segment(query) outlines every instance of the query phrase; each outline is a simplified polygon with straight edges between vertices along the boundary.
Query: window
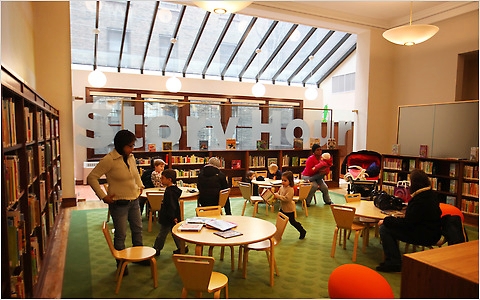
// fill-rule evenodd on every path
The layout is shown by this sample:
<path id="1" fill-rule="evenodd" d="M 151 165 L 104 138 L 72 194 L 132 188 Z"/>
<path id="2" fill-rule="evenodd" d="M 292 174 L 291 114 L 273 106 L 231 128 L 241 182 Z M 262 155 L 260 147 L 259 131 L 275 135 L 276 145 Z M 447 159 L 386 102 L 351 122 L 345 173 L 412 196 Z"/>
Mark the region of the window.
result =
<path id="1" fill-rule="evenodd" d="M 213 133 L 213 128 L 209 125 L 208 120 L 217 119 L 221 119 L 220 106 L 221 102 L 213 102 L 209 103 L 198 100 L 192 100 L 190 107 L 190 116 L 199 118 L 201 117 L 205 117 L 207 121 L 207 126 L 199 131 L 198 136 L 199 140 L 207 140 L 208 142 L 209 148 L 213 149 L 218 148 L 214 145 L 218 145 L 218 147 L 222 147 L 226 145 L 220 145 L 217 137 Z M 195 149 L 199 149 L 199 145 L 193 145 L 192 148 Z"/>
<path id="2" fill-rule="evenodd" d="M 118 63 L 119 56 L 122 39 L 122 35 L 123 29 L 108 28 L 108 50 L 111 55 L 108 55 L 108 66 L 116 66 Z M 123 49 L 124 54 L 130 54 L 130 32 L 127 31 L 125 34 L 125 39 Z M 126 59 L 130 56 L 126 55 L 121 57 L 124 61 Z M 123 65 L 127 64 L 127 62 L 122 62 Z"/>
<path id="3" fill-rule="evenodd" d="M 159 137 L 163 139 L 168 137 L 171 134 L 169 126 L 163 125 L 159 126 L 156 137 L 152 137 L 148 135 L 148 124 L 154 119 L 161 116 L 169 116 L 177 120 L 179 116 L 178 111 L 178 106 L 174 104 L 164 103 L 160 102 L 159 99 L 148 99 L 148 98 L 144 100 L 153 100 L 144 102 L 144 114 L 145 138 L 145 145 L 155 143 L 155 138 Z M 177 143 L 173 145 L 173 150 L 179 150 L 179 144 Z M 156 145 L 157 151 L 160 151 L 162 146 L 160 145 Z M 168 101 L 168 98 L 163 100 Z"/>
<path id="4" fill-rule="evenodd" d="M 353 91 L 355 90 L 355 73 L 348 73 L 350 74 L 340 75 L 332 77 L 332 93 L 337 93 Z"/>
<path id="5" fill-rule="evenodd" d="M 239 121 L 236 130 L 236 137 L 239 150 L 256 149 L 256 142 L 251 140 L 252 132 L 252 112 L 259 110 L 259 103 L 235 103 L 239 105 L 232 107 L 232 117 L 238 117 Z"/>
<path id="6" fill-rule="evenodd" d="M 278 107 L 278 104 L 277 107 L 270 107 L 269 110 L 269 121 L 271 124 L 274 114 L 280 114 L 281 124 L 281 146 L 274 147 L 278 149 L 292 148 L 292 144 L 290 144 L 287 140 L 285 132 L 286 132 L 286 127 L 290 121 L 291 122 L 294 118 L 294 111 L 293 107 Z"/>

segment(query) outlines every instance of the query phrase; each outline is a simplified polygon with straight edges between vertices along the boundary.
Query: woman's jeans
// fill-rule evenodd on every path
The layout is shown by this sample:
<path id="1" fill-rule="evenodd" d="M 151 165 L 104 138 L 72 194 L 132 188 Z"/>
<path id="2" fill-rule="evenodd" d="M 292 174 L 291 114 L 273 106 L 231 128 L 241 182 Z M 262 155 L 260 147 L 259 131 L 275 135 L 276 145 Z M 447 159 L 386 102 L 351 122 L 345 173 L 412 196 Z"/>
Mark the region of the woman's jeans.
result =
<path id="1" fill-rule="evenodd" d="M 112 218 L 115 230 L 114 235 L 114 248 L 117 250 L 122 250 L 126 248 L 125 243 L 127 228 L 127 220 L 130 227 L 132 239 L 132 246 L 143 246 L 142 229 L 142 223 L 139 205 L 139 200 L 137 199 L 132 201 L 124 200 L 117 200 L 112 204 L 109 205 L 110 214 Z"/>
<path id="2" fill-rule="evenodd" d="M 311 181 L 312 186 L 310 191 L 308 195 L 305 200 L 307 205 L 311 205 L 310 204 L 315 193 L 319 186 L 322 194 L 324 203 L 331 203 L 331 201 L 328 190 L 328 187 L 323 178 L 319 179 L 315 181 L 314 178 L 319 178 L 315 176 L 308 176 L 302 175 L 302 179 L 306 181 L 310 181 L 310 179 L 313 179 L 313 181 Z"/>

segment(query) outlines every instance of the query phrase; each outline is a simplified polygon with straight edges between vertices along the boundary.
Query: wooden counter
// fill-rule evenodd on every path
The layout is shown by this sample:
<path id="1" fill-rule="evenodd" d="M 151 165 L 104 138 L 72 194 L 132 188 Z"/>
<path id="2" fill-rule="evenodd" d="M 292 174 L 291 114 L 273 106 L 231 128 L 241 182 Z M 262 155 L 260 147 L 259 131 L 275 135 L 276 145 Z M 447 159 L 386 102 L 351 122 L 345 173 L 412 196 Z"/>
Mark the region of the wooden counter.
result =
<path id="1" fill-rule="evenodd" d="M 415 253 L 404 254 L 402 266 L 401 289 L 400 298 L 479 298 L 479 249 L 478 240 Z"/>

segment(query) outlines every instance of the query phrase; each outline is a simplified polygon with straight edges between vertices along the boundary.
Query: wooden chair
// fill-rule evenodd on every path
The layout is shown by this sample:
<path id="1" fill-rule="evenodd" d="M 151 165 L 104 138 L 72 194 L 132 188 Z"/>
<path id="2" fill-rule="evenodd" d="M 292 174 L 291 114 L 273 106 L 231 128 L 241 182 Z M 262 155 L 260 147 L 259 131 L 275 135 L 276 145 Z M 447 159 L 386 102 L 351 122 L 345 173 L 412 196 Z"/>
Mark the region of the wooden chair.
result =
<path id="1" fill-rule="evenodd" d="M 201 217 L 220 217 L 222 212 L 222 207 L 220 206 L 207 206 L 203 207 L 196 207 L 196 216 Z M 231 268 L 233 272 L 235 268 L 234 255 L 234 247 L 230 245 L 231 259 Z M 223 260 L 224 258 L 225 246 L 221 246 L 221 251 L 220 260 L 224 261 Z M 214 246 L 210 246 L 209 249 L 209 256 L 213 256 L 213 250 Z"/>
<path id="2" fill-rule="evenodd" d="M 241 182 L 239 184 L 239 188 L 241 192 L 242 196 L 245 200 L 242 211 L 242 216 L 244 215 L 245 209 L 248 202 L 249 202 L 253 205 L 254 205 L 253 217 L 255 217 L 257 212 L 258 212 L 258 203 L 263 202 L 264 202 L 263 198 L 259 196 L 253 196 L 252 194 L 252 190 L 251 183 Z M 266 206 L 267 213 L 268 215 L 268 206 Z"/>
<path id="3" fill-rule="evenodd" d="M 352 261 L 355 262 L 356 260 L 358 241 L 360 234 L 366 229 L 365 225 L 361 224 L 354 223 L 355 211 L 357 210 L 354 208 L 341 205 L 336 205 L 332 204 L 331 209 L 336 223 L 336 227 L 334 233 L 331 252 L 331 257 L 333 258 L 335 254 L 338 232 L 343 229 L 343 249 L 346 249 L 346 234 L 347 230 L 355 231 L 355 236 L 353 250 Z M 365 252 L 366 242 L 365 244 L 365 239 L 366 233 L 363 236 L 363 246 L 362 251 Z"/>
<path id="4" fill-rule="evenodd" d="M 126 248 L 122 250 L 115 250 L 112 239 L 110 235 L 109 230 L 107 226 L 107 222 L 103 221 L 102 230 L 110 250 L 113 256 L 116 260 L 120 262 L 118 265 L 115 277 L 115 281 L 117 281 L 116 289 L 114 294 L 118 294 L 120 288 L 124 273 L 125 269 L 130 262 L 136 262 L 149 260 L 150 263 L 151 272 L 155 289 L 158 285 L 157 278 L 157 266 L 155 256 L 156 251 L 154 248 L 145 246 L 138 246 Z"/>
<path id="5" fill-rule="evenodd" d="M 261 176 L 265 178 L 267 178 L 268 174 L 267 170 L 258 170 L 260 171 L 255 171 L 255 176 L 257 179 L 260 175 Z"/>
<path id="6" fill-rule="evenodd" d="M 152 225 L 154 220 L 156 220 L 156 216 L 160 209 L 163 201 L 164 193 L 165 192 L 147 192 L 147 201 L 149 209 L 148 210 L 148 232 L 152 232 Z"/>
<path id="7" fill-rule="evenodd" d="M 356 299 L 360 298 L 365 299 L 394 299 L 394 294 L 392 288 L 386 279 L 380 274 L 374 270 L 365 266 L 357 264 L 343 264 L 333 270 L 328 279 L 328 288 L 329 298 L 334 299 Z M 348 289 L 346 286 L 347 283 Z"/>
<path id="8" fill-rule="evenodd" d="M 221 289 L 225 289 L 225 298 L 228 298 L 228 277 L 221 273 L 213 271 L 215 259 L 213 257 L 173 254 L 172 258 L 183 284 L 181 298 L 187 298 L 188 292 L 191 291 L 196 292 L 195 297 L 200 299 L 202 296 L 202 292 L 214 293 L 214 299 L 220 299 Z"/>
<path id="9" fill-rule="evenodd" d="M 268 260 L 270 263 L 270 239 L 262 241 L 256 243 L 245 245 L 240 246 L 239 253 L 239 258 L 238 267 L 239 269 L 243 268 L 243 278 L 246 278 L 247 271 L 246 271 L 248 259 L 248 254 L 250 250 L 261 251 L 265 251 Z M 275 247 L 279 244 L 281 240 L 286 227 L 288 223 L 289 219 L 284 213 L 278 212 L 276 220 L 276 232 L 273 238 L 273 246 Z M 275 273 L 278 277 L 279 274 L 275 258 L 273 258 Z M 242 265 L 243 261 L 243 266 Z"/>
<path id="10" fill-rule="evenodd" d="M 298 196 L 294 196 L 293 200 L 296 202 L 301 202 L 302 206 L 302 210 L 306 211 L 305 212 L 305 216 L 309 217 L 308 216 L 308 209 L 306 204 L 306 200 L 305 200 L 309 193 L 311 188 L 311 184 L 309 183 L 303 183 L 298 186 L 299 193 L 298 191 Z M 296 216 L 296 209 L 295 211 L 295 218 Z"/>
<path id="11" fill-rule="evenodd" d="M 227 201 L 229 197 L 230 192 L 230 188 L 228 188 L 226 189 L 220 190 L 219 195 L 219 201 L 218 205 L 223 209 L 226 204 Z"/>
<path id="12" fill-rule="evenodd" d="M 378 220 L 370 218 L 360 217 L 356 217 L 353 221 L 358 222 L 364 224 L 366 227 L 365 233 L 366 235 L 366 244 L 368 247 L 369 241 L 369 234 L 370 228 L 374 226 L 375 228 L 375 237 L 379 237 L 379 231 Z M 356 202 L 361 201 L 361 194 L 359 193 L 355 193 L 353 194 L 345 194 L 344 197 L 346 201 L 346 203 Z M 350 236 L 350 232 L 349 234 L 348 238 Z"/>

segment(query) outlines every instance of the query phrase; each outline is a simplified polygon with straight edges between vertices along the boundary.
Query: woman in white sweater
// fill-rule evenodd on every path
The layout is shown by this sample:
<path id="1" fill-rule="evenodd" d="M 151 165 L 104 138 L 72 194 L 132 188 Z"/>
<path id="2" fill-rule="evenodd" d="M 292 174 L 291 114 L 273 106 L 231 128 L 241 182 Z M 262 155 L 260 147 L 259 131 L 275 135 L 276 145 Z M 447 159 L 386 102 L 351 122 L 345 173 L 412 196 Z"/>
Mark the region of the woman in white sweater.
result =
<path id="1" fill-rule="evenodd" d="M 133 246 L 143 246 L 142 227 L 142 223 L 138 198 L 144 187 L 136 165 L 135 159 L 132 153 L 133 151 L 136 139 L 135 134 L 127 130 L 121 130 L 114 136 L 114 145 L 115 149 L 103 157 L 97 165 L 87 177 L 87 181 L 99 198 L 109 205 L 110 214 L 112 218 L 115 230 L 114 235 L 114 245 L 115 249 L 120 250 L 125 249 L 125 243 L 127 227 L 127 220 L 130 227 Z M 99 178 L 105 174 L 108 185 L 108 193 L 104 192 L 99 183 Z"/>

